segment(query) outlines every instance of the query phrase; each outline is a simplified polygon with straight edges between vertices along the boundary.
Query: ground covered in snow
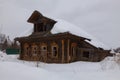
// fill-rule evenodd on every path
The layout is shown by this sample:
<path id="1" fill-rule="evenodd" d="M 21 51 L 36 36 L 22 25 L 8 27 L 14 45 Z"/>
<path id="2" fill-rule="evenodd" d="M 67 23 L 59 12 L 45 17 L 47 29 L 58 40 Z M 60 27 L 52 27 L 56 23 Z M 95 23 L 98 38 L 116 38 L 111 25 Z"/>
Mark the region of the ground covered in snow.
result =
<path id="1" fill-rule="evenodd" d="M 104 60 L 100 62 L 85 62 L 81 61 L 73 63 L 65 64 L 47 64 L 39 62 L 35 62 L 23 61 L 17 59 L 18 55 L 9 56 L 4 53 L 0 52 L 0 80 L 120 80 L 120 65 L 113 59 L 115 58 L 109 57 Z"/>

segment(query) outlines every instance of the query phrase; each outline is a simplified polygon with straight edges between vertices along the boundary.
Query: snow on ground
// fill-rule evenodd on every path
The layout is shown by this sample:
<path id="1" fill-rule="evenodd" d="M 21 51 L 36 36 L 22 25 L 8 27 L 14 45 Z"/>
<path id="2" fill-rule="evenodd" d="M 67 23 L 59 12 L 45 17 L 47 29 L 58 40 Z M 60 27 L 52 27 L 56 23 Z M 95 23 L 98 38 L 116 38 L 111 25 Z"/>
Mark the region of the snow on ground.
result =
<path id="1" fill-rule="evenodd" d="M 58 75 L 53 73 L 41 68 L 32 67 L 26 66 L 26 65 L 14 62 L 0 62 L 0 80 L 51 80 L 49 79 L 54 80 L 58 80 L 56 79 L 64 80 L 58 76 Z"/>
<path id="2" fill-rule="evenodd" d="M 3 61 L 7 59 L 7 54 L 0 51 L 0 61 Z"/>
<path id="3" fill-rule="evenodd" d="M 50 64 L 39 62 L 34 62 L 18 60 L 18 55 L 12 55 L 14 56 L 7 55 L 4 53 L 0 52 L 0 80 L 119 80 L 120 78 L 120 65 L 117 63 L 116 62 L 113 57 L 108 57 L 102 61 L 100 62 L 88 62 L 80 61 L 72 63 L 64 64 Z M 38 63 L 38 68 L 37 66 Z"/>

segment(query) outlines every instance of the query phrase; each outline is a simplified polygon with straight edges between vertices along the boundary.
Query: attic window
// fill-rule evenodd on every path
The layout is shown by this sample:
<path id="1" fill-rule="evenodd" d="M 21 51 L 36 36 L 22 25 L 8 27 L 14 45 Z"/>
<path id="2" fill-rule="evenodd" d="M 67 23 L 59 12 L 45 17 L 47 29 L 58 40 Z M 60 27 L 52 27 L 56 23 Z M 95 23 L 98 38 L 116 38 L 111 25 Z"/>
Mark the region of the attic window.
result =
<path id="1" fill-rule="evenodd" d="M 39 24 L 34 24 L 34 32 L 40 32 L 47 31 L 47 25 L 45 25 L 42 23 L 37 23 Z"/>

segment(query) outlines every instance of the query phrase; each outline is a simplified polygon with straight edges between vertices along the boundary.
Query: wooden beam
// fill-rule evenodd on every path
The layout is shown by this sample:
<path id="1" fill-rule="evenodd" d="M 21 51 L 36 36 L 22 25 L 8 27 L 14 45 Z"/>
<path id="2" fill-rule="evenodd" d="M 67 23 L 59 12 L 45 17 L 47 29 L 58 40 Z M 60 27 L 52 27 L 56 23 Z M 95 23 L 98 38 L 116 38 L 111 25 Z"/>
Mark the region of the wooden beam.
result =
<path id="1" fill-rule="evenodd" d="M 67 45 L 67 61 L 69 64 L 70 58 L 70 40 L 68 38 Z"/>
<path id="2" fill-rule="evenodd" d="M 62 63 L 64 63 L 64 40 L 62 40 Z"/>

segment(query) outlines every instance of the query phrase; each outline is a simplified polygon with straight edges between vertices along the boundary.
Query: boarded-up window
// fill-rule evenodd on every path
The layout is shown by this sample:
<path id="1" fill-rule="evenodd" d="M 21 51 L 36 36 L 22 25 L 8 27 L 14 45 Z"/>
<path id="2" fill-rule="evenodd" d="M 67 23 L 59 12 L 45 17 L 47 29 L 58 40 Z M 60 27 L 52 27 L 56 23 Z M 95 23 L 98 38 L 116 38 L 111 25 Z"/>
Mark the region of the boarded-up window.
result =
<path id="1" fill-rule="evenodd" d="M 72 56 L 76 56 L 76 48 L 74 47 L 72 47 Z"/>
<path id="2" fill-rule="evenodd" d="M 76 43 L 72 43 L 71 48 L 72 52 L 71 56 L 75 57 L 76 55 L 77 54 L 76 49 L 77 44 Z"/>
<path id="3" fill-rule="evenodd" d="M 90 55 L 89 51 L 84 51 L 83 53 L 83 57 L 88 58 L 89 58 L 89 53 Z"/>

